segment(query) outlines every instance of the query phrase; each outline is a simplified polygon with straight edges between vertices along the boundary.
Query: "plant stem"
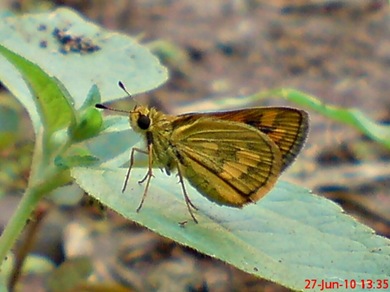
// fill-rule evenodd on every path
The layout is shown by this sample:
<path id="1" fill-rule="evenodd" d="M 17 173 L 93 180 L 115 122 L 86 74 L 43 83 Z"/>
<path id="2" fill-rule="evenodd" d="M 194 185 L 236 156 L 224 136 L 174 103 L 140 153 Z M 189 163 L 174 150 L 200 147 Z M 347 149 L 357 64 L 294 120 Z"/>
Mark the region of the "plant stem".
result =
<path id="1" fill-rule="evenodd" d="M 0 263 L 3 263 L 9 251 L 12 247 L 21 233 L 32 212 L 35 208 L 41 196 L 33 189 L 27 189 L 20 202 L 16 210 L 13 214 L 9 221 L 0 238 Z"/>
<path id="2" fill-rule="evenodd" d="M 58 182 L 61 181 L 61 171 L 54 171 L 52 174 L 44 179 L 42 183 L 27 189 L 16 209 L 0 237 L 0 268 L 8 253 L 13 246 L 16 241 L 19 237 L 32 213 L 36 207 L 41 198 L 53 189 L 58 187 Z"/>

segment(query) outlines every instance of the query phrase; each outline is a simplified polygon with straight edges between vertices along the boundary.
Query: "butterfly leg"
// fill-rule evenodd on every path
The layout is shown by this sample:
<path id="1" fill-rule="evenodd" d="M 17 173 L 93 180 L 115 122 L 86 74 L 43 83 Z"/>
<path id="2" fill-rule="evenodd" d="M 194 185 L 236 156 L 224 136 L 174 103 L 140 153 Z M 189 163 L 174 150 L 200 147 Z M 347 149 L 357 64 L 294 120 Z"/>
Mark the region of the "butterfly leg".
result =
<path id="1" fill-rule="evenodd" d="M 135 151 L 140 152 L 138 153 L 148 154 L 148 152 L 144 150 L 137 148 L 132 148 L 130 158 L 130 164 L 126 174 L 124 184 L 122 188 L 122 193 L 124 192 L 127 186 L 128 181 L 130 176 L 130 173 L 134 163 L 134 155 Z"/>
<path id="2" fill-rule="evenodd" d="M 147 155 L 148 153 L 148 170 L 144 178 L 137 183 L 141 183 L 140 184 L 146 181 L 146 185 L 144 191 L 141 201 L 136 211 L 139 212 L 142 207 L 148 191 L 151 179 L 153 176 L 152 167 L 153 163 L 152 158 L 152 145 L 154 144 L 148 144 L 148 150 L 146 153 Z M 146 152 L 144 150 L 143 153 L 145 153 Z"/>
<path id="3" fill-rule="evenodd" d="M 191 201 L 186 191 L 185 187 L 182 173 L 181 168 L 179 163 L 177 170 L 178 169 L 179 182 L 180 182 L 187 207 L 188 210 L 191 216 L 195 223 L 198 223 L 198 221 L 194 215 L 192 210 L 191 207 L 196 210 L 198 210 L 198 209 Z"/>

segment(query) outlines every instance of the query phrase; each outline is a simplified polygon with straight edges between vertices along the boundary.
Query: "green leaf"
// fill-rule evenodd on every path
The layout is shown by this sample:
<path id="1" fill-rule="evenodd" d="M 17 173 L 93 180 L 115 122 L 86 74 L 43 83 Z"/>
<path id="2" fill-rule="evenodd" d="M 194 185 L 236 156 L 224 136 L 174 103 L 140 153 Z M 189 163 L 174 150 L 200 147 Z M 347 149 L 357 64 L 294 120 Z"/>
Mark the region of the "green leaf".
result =
<path id="1" fill-rule="evenodd" d="M 96 84 L 99 88 L 104 102 L 118 99 L 125 96 L 124 92 L 118 87 L 118 81 L 122 81 L 133 95 L 153 89 L 163 83 L 168 77 L 167 70 L 161 65 L 159 61 L 146 47 L 139 44 L 137 40 L 128 36 L 104 29 L 86 20 L 74 11 L 67 8 L 61 8 L 50 12 L 11 17 L 4 17 L 0 23 L 0 43 L 15 52 L 41 67 L 46 72 L 60 80 L 72 96 L 76 110 L 81 107 L 92 85 Z M 5 59 L 0 57 L 0 79 L 3 83 L 21 102 L 28 111 L 33 122 L 34 130 L 38 131 L 40 123 L 31 93 L 17 70 L 10 65 Z M 74 38 L 78 38 L 87 43 L 89 42 L 100 47 L 100 50 L 92 51 L 75 51 L 63 52 L 63 43 L 54 33 L 56 29 Z"/>
<path id="2" fill-rule="evenodd" d="M 95 107 L 95 104 L 100 103 L 101 103 L 101 97 L 100 92 L 97 86 L 94 84 L 89 91 L 85 100 L 83 104 L 79 110 L 81 111 L 85 110 L 89 108 Z"/>
<path id="3" fill-rule="evenodd" d="M 85 140 L 95 136 L 100 132 L 102 127 L 103 121 L 102 115 L 100 111 L 94 108 L 89 108 L 80 113 L 79 112 L 80 117 L 78 117 L 76 126 L 70 129 L 70 131 L 73 141 L 77 142 Z"/>
<path id="4" fill-rule="evenodd" d="M 0 53 L 20 71 L 30 88 L 34 97 L 33 99 L 37 107 L 46 132 L 48 137 L 54 132 L 66 127 L 70 124 L 75 121 L 75 114 L 70 103 L 70 97 L 65 88 L 61 85 L 59 81 L 45 73 L 40 67 L 19 55 L 0 45 Z"/>
<path id="5" fill-rule="evenodd" d="M 77 121 L 74 127 L 70 128 L 70 134 L 73 141 L 77 142 L 85 140 L 95 136 L 102 130 L 103 120 L 101 112 L 95 108 L 95 104 L 101 102 L 100 92 L 97 86 L 93 85 L 90 90 L 81 108 L 77 112 Z"/>
<path id="6" fill-rule="evenodd" d="M 188 213 L 177 177 L 164 175 L 158 169 L 154 170 L 154 177 L 143 207 L 139 213 L 135 212 L 143 193 L 144 186 L 137 183 L 146 174 L 146 169 L 133 169 L 127 191 L 122 194 L 121 189 L 126 171 L 124 168 L 87 168 L 75 168 L 70 171 L 77 183 L 92 196 L 130 220 L 134 221 L 164 236 L 233 265 L 244 271 L 281 284 L 292 289 L 303 290 L 306 284 L 305 279 L 320 279 L 326 281 L 335 281 L 369 279 L 384 279 L 390 276 L 390 242 L 385 238 L 375 235 L 373 231 L 344 213 L 342 209 L 331 201 L 317 196 L 302 188 L 280 181 L 268 195 L 258 202 L 240 209 L 219 206 L 207 200 L 187 183 L 187 190 L 192 201 L 199 209 L 195 214 L 200 224 L 195 224 Z M 177 222 L 188 221 L 183 227 Z"/>

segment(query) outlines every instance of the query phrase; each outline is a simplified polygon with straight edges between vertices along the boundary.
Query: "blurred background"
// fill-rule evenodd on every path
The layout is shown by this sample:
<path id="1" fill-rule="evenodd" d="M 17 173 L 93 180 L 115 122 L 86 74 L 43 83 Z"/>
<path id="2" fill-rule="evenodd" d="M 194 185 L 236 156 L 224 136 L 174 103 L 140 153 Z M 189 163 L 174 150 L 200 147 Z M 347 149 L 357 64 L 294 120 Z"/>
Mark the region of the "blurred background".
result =
<path id="1" fill-rule="evenodd" d="M 390 82 L 390 17 L 388 0 L 279 0 L 271 1 L 255 0 L 171 1 L 167 0 L 65 1 L 3 0 L 0 4 L 0 11 L 11 11 L 17 14 L 42 11 L 61 6 L 72 7 L 100 26 L 142 38 L 141 42 L 149 44 L 169 70 L 171 78 L 163 86 L 138 98 L 164 111 L 174 113 L 207 110 L 207 102 L 221 97 L 240 96 L 278 87 L 293 87 L 320 98 L 324 103 L 359 109 L 376 121 L 390 124 Z M 91 255 L 95 270 L 93 277 L 101 281 L 114 282 L 138 291 L 148 290 L 157 286 L 173 291 L 289 291 L 277 285 L 244 273 L 223 263 L 178 245 L 124 219 L 109 210 L 102 212 L 86 199 L 83 204 L 65 208 L 42 203 L 43 216 L 34 232 L 38 234 L 33 249 L 36 253 L 56 264 L 73 255 Z M 307 145 L 293 166 L 284 174 L 282 179 L 294 182 L 336 202 L 359 221 L 373 228 L 378 234 L 390 237 L 390 150 L 370 140 L 352 128 L 325 118 L 310 111 L 311 127 Z M 7 195 L 0 201 L 0 224 L 3 228 L 26 186 L 34 138 L 31 124 L 23 108 L 1 87 L 0 104 L 20 113 L 20 118 L 15 124 L 13 144 L 0 143 L 0 192 Z M 45 291 L 46 277 L 32 273 L 20 279 L 35 289 L 26 291 Z M 257 105 L 293 105 L 271 97 L 267 101 Z"/>

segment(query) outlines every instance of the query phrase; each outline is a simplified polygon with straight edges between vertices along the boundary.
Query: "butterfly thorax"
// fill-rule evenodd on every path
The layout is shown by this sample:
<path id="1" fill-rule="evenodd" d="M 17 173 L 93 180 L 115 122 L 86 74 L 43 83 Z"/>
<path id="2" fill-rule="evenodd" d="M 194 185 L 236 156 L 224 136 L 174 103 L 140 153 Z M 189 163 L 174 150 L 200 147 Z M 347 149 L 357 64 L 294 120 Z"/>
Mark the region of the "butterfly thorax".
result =
<path id="1" fill-rule="evenodd" d="M 169 173 L 176 168 L 174 149 L 170 143 L 170 139 L 172 134 L 172 121 L 176 118 L 158 111 L 154 108 L 150 108 L 143 106 L 136 106 L 129 116 L 130 124 L 134 131 L 142 135 L 147 145 L 152 145 L 152 149 L 153 165 L 165 168 L 166 172 Z"/>

